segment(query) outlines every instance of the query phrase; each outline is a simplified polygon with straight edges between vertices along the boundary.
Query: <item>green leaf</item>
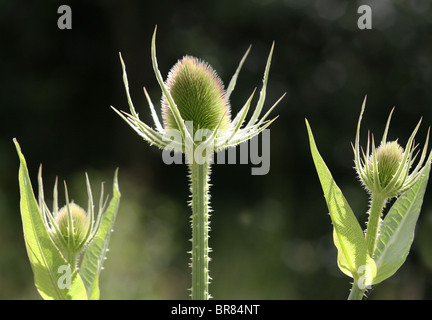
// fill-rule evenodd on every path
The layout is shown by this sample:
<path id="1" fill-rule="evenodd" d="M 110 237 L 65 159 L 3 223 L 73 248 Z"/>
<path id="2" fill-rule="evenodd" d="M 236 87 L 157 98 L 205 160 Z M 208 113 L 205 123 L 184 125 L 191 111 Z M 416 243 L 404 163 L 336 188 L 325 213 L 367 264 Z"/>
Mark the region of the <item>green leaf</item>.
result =
<path id="1" fill-rule="evenodd" d="M 342 272 L 351 277 L 357 280 L 367 271 L 365 282 L 366 285 L 370 284 L 375 275 L 376 269 L 375 264 L 367 252 L 366 244 L 363 232 L 355 216 L 342 192 L 336 184 L 330 172 L 318 151 L 308 121 L 306 121 L 311 151 L 313 159 L 325 197 L 334 229 L 334 242 L 338 252 L 338 265 Z"/>
<path id="2" fill-rule="evenodd" d="M 394 274 L 401 266 L 405 261 L 409 253 L 410 248 L 414 238 L 415 228 L 421 208 L 429 176 L 430 168 L 430 163 L 425 168 L 423 175 L 413 186 L 397 199 L 385 217 L 382 224 L 374 257 L 377 268 L 377 274 L 374 280 L 374 284 L 381 282 Z"/>
<path id="3" fill-rule="evenodd" d="M 72 273 L 70 264 L 66 261 L 49 236 L 47 228 L 45 224 L 38 204 L 35 198 L 31 184 L 25 158 L 16 139 L 14 140 L 20 161 L 19 176 L 20 198 L 20 205 L 25 243 L 28 255 L 34 275 L 35 285 L 41 296 L 45 299 L 67 300 L 74 299 L 87 299 L 85 287 L 81 278 L 75 269 Z"/>
<path id="4" fill-rule="evenodd" d="M 99 229 L 91 243 L 84 254 L 79 272 L 87 289 L 87 293 L 91 299 L 99 299 L 100 290 L 99 292 L 98 281 L 99 275 L 103 267 L 103 264 L 108 250 L 108 246 L 119 206 L 120 197 L 120 193 L 118 185 L 118 170 L 116 170 L 114 178 L 113 189 L 113 196 L 107 209 L 103 214 Z M 103 200 L 101 196 L 101 201 Z"/>

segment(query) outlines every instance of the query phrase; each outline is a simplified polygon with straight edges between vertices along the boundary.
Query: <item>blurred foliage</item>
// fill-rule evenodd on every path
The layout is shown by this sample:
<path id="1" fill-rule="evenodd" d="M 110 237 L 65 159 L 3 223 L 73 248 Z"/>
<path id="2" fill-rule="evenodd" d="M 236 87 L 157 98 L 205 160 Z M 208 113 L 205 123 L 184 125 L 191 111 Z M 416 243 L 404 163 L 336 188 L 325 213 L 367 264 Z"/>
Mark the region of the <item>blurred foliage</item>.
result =
<path id="1" fill-rule="evenodd" d="M 17 138 L 27 159 L 34 188 L 38 165 L 43 163 L 46 194 L 52 188 L 56 174 L 68 183 L 70 196 L 80 203 L 86 205 L 84 172 L 88 172 L 93 186 L 111 179 L 115 168 L 119 167 L 119 182 L 122 200 L 100 285 L 102 299 L 188 299 L 190 280 L 189 255 L 190 223 L 189 192 L 186 165 L 163 165 L 160 151 L 147 145 L 110 109 L 110 104 L 126 111 L 127 104 L 122 82 L 118 51 L 122 52 L 128 71 L 131 94 L 139 113 L 147 122 L 151 121 L 142 87 L 146 87 L 154 102 L 158 104 L 160 92 L 151 67 L 150 42 L 154 26 L 158 25 L 157 43 L 159 66 L 165 77 L 172 65 L 186 53 L 209 61 L 227 84 L 247 46 L 253 45 L 231 100 L 233 112 L 237 112 L 255 87 L 259 87 L 265 63 L 272 41 L 276 42 L 268 88 L 268 107 L 286 90 L 287 95 L 275 113 L 281 115 L 271 128 L 271 170 L 266 176 L 251 176 L 250 165 L 214 165 L 212 175 L 212 216 L 210 245 L 213 249 L 211 267 L 211 293 L 217 299 L 347 299 L 350 279 L 337 270 L 330 219 L 310 155 L 304 118 L 308 117 L 321 153 L 360 221 L 365 221 L 368 199 L 355 176 L 351 146 L 364 94 L 369 95 L 363 125 L 380 137 L 391 108 L 396 105 L 388 139 L 398 138 L 403 145 L 421 116 L 424 120 L 417 137 L 422 145 L 432 119 L 432 3 L 428 0 L 396 0 L 352 1 L 337 0 L 141 1 L 89 0 L 68 2 L 72 9 L 72 30 L 58 30 L 58 1 L 2 0 L 0 4 L 0 109 L 0 299 L 38 299 L 25 249 L 19 212 L 18 159 L 11 138 Z M 394 276 L 370 291 L 370 299 L 432 299 L 432 205 L 430 187 L 426 194 L 412 251 L 404 265 Z M 360 4 L 370 4 L 373 13 L 372 30 L 359 30 L 357 9 Z"/>

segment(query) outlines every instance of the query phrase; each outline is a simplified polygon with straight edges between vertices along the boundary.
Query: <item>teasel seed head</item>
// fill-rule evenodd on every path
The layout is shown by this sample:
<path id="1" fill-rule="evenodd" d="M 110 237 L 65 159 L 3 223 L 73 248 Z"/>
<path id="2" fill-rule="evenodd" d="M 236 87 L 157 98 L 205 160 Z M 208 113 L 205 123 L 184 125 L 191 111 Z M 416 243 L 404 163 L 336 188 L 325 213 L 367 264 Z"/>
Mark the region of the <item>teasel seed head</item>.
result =
<path id="1" fill-rule="evenodd" d="M 192 121 L 193 125 L 193 132 L 202 129 L 214 130 L 221 120 L 220 129 L 231 129 L 231 122 L 230 107 L 223 84 L 216 72 L 210 65 L 203 61 L 191 56 L 186 56 L 175 64 L 169 73 L 166 83 L 167 88 L 175 102 L 182 117 L 185 122 Z M 169 104 L 165 95 L 162 95 L 162 108 L 163 120 L 165 129 L 179 129 L 173 114 L 170 109 Z"/>
<path id="2" fill-rule="evenodd" d="M 249 47 L 240 62 L 225 91 L 222 82 L 212 67 L 204 61 L 190 56 L 186 56 L 177 62 L 171 70 L 166 80 L 164 80 L 158 66 L 156 55 L 156 27 L 152 36 L 151 50 L 151 56 L 153 68 L 157 81 L 162 91 L 161 106 L 163 119 L 161 121 L 146 89 L 144 91 L 155 126 L 154 128 L 140 120 L 139 115 L 134 106 L 131 98 L 125 64 L 120 53 L 120 59 L 123 72 L 123 80 L 130 112 L 119 111 L 112 106 L 113 110 L 129 124 L 145 141 L 162 149 L 180 152 L 185 152 L 203 144 L 207 150 L 211 147 L 215 152 L 234 146 L 251 139 L 271 125 L 278 118 L 269 119 L 270 114 L 286 94 L 284 94 L 273 104 L 265 114 L 261 115 L 266 98 L 266 91 L 274 44 L 272 44 L 265 68 L 258 100 L 255 108 L 250 108 L 256 88 L 238 113 L 231 119 L 231 111 L 229 99 L 235 87 L 239 73 L 250 51 Z M 250 109 L 254 110 L 250 118 L 247 122 L 246 117 Z M 198 130 L 205 130 L 196 136 Z M 205 138 L 204 142 L 201 137 Z"/>

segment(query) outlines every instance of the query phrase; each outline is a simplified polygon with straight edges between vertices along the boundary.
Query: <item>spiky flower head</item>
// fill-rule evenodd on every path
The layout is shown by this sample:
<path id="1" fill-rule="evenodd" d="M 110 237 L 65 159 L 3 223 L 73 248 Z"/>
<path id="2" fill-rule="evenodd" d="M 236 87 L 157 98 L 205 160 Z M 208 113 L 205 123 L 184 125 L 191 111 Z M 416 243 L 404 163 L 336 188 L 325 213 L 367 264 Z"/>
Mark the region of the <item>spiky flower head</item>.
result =
<path id="1" fill-rule="evenodd" d="M 85 210 L 78 205 L 72 202 L 60 209 L 56 217 L 55 216 L 55 221 L 58 227 L 59 234 L 57 235 L 63 238 L 65 243 L 70 243 L 69 248 L 67 249 L 75 250 L 84 239 L 87 232 L 89 228 L 89 218 Z"/>
<path id="2" fill-rule="evenodd" d="M 397 141 L 391 141 L 380 145 L 376 150 L 376 158 L 378 166 L 378 176 L 380 185 L 383 187 L 387 186 L 393 177 L 395 175 L 400 164 L 403 159 L 403 148 L 399 145 Z M 373 155 L 369 155 L 369 162 L 370 170 L 374 171 L 373 170 Z"/>
<path id="3" fill-rule="evenodd" d="M 193 125 L 193 133 L 200 129 L 205 129 L 214 130 L 220 122 L 219 128 L 222 130 L 227 130 L 231 128 L 230 106 L 221 80 L 214 69 L 207 63 L 191 56 L 186 56 L 176 63 L 169 73 L 166 83 L 167 88 L 175 102 L 182 118 L 186 122 L 191 121 Z M 164 127 L 171 129 L 179 129 L 165 94 L 162 99 L 162 111 Z"/>
<path id="4" fill-rule="evenodd" d="M 267 82 L 273 50 L 273 44 L 267 61 L 259 99 L 251 117 L 247 124 L 243 126 L 247 114 L 249 110 L 254 93 L 249 98 L 235 118 L 231 120 L 229 98 L 235 86 L 239 72 L 251 48 L 249 48 L 242 59 L 226 90 L 213 68 L 206 63 L 196 58 L 187 56 L 180 60 L 171 70 L 165 83 L 159 70 L 156 55 L 156 27 L 152 39 L 151 54 L 154 72 L 162 92 L 162 106 L 163 126 L 160 121 L 153 104 L 145 88 L 144 92 L 150 107 L 152 117 L 155 124 L 155 129 L 140 120 L 131 100 L 125 65 L 120 54 L 123 73 L 123 78 L 128 102 L 131 113 L 121 112 L 112 107 L 144 140 L 163 149 L 172 149 L 183 153 L 190 146 L 195 147 L 198 143 L 193 135 L 200 129 L 208 130 L 205 141 L 199 138 L 199 143 L 204 143 L 212 146 L 215 151 L 239 144 L 257 135 L 269 126 L 276 118 L 269 121 L 268 117 L 284 95 L 273 105 L 265 115 L 259 118 L 265 101 Z M 170 140 L 173 130 L 178 132 L 179 140 Z"/>
<path id="5" fill-rule="evenodd" d="M 50 236 L 55 245 L 62 253 L 64 257 L 72 266 L 76 266 L 77 260 L 94 238 L 99 229 L 102 217 L 106 208 L 107 200 L 103 203 L 103 184 L 101 187 L 101 196 L 99 210 L 96 215 L 94 211 L 93 197 L 91 191 L 90 183 L 87 174 L 86 178 L 88 198 L 88 210 L 84 209 L 69 199 L 66 183 L 65 184 L 65 204 L 62 208 L 58 209 L 58 202 L 57 179 L 54 186 L 53 211 L 49 210 L 44 199 L 43 187 L 41 169 L 39 172 L 39 206 Z"/>
<path id="6" fill-rule="evenodd" d="M 363 160 L 360 155 L 359 139 L 360 133 L 360 125 L 366 102 L 365 97 L 358 123 L 355 145 L 353 148 L 355 157 L 355 168 L 360 180 L 370 194 L 376 194 L 385 198 L 390 198 L 398 196 L 413 186 L 422 175 L 426 167 L 425 164 L 430 163 L 432 156 L 432 151 L 426 160 L 426 156 L 429 136 L 429 130 L 427 135 L 425 144 L 419 160 L 416 166 L 410 173 L 418 153 L 414 154 L 416 147 L 414 142 L 414 138 L 420 126 L 421 120 L 419 122 L 410 137 L 404 150 L 397 141 L 387 141 L 387 135 L 392 114 L 394 109 L 390 113 L 380 145 L 376 149 L 373 134 L 371 145 L 369 135 L 365 154 L 362 149 Z"/>

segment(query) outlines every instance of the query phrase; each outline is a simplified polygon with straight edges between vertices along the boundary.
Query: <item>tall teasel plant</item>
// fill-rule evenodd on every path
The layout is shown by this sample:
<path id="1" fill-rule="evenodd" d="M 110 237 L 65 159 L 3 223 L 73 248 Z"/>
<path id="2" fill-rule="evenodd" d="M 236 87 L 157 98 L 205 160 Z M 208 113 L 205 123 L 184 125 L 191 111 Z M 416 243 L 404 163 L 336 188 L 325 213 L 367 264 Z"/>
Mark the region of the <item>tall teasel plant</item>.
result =
<path id="1" fill-rule="evenodd" d="M 86 186 L 88 197 L 88 204 L 87 211 L 69 199 L 66 183 L 65 184 L 65 205 L 59 209 L 58 202 L 58 189 L 56 180 L 53 192 L 53 210 L 49 209 L 45 201 L 42 177 L 42 166 L 40 166 L 38 177 L 38 197 L 34 196 L 25 158 L 16 139 L 14 139 L 20 162 L 19 175 L 20 199 L 20 208 L 26 248 L 33 272 L 36 287 L 43 299 L 54 300 L 76 300 L 99 299 L 100 295 L 99 284 L 99 278 L 108 250 L 108 246 L 119 206 L 120 196 L 117 179 L 117 170 L 114 177 L 113 196 L 108 204 L 108 197 L 105 198 L 102 184 L 98 210 L 96 212 L 89 179 L 86 174 Z"/>
<path id="2" fill-rule="evenodd" d="M 369 134 L 365 151 L 360 146 L 360 126 L 366 103 L 366 97 L 362 106 L 357 128 L 355 142 L 353 146 L 355 168 L 358 178 L 370 197 L 370 202 L 366 231 L 362 229 L 342 192 L 336 184 L 330 172 L 319 153 L 307 119 L 306 121 L 312 156 L 323 189 L 333 226 L 334 242 L 338 250 L 338 265 L 342 272 L 354 279 L 348 299 L 355 300 L 362 299 L 365 293 L 371 286 L 379 283 L 393 275 L 402 265 L 405 261 L 413 241 L 415 228 L 420 211 L 429 176 L 432 155 L 432 151 L 427 155 L 429 131 L 422 151 L 418 150 L 414 140 L 416 134 L 420 126 L 420 120 L 408 140 L 404 149 L 400 146 L 398 141 L 386 141 L 393 109 L 388 118 L 380 144 L 376 148 L 374 136 Z M 396 197 L 396 200 L 383 218 L 383 212 L 389 200 Z"/>
<path id="3" fill-rule="evenodd" d="M 124 82 L 130 113 L 116 111 L 145 141 L 166 151 L 181 152 L 185 154 L 189 170 L 192 214 L 191 218 L 192 230 L 192 243 L 191 258 L 192 278 L 191 297 L 195 300 L 206 300 L 210 298 L 209 287 L 210 278 L 209 273 L 210 250 L 208 241 L 209 237 L 210 213 L 209 201 L 210 197 L 209 191 L 210 169 L 214 152 L 233 146 L 248 140 L 257 135 L 269 126 L 275 119 L 267 120 L 271 112 L 281 100 L 283 96 L 260 118 L 261 113 L 265 100 L 267 83 L 273 50 L 272 45 L 265 69 L 262 87 L 257 104 L 249 121 L 244 125 L 254 94 L 252 94 L 237 115 L 232 120 L 229 101 L 229 97 L 234 89 L 238 75 L 249 52 L 250 46 L 241 61 L 226 90 L 217 74 L 209 64 L 195 57 L 187 56 L 177 62 L 171 70 L 165 82 L 158 68 L 156 56 L 156 27 L 152 38 L 151 49 L 152 63 L 156 78 L 162 91 L 162 97 L 161 101 L 163 124 L 159 119 L 152 102 L 145 88 L 144 92 L 148 102 L 155 127 L 154 129 L 140 120 L 131 100 L 125 65 L 120 54 Z"/>

